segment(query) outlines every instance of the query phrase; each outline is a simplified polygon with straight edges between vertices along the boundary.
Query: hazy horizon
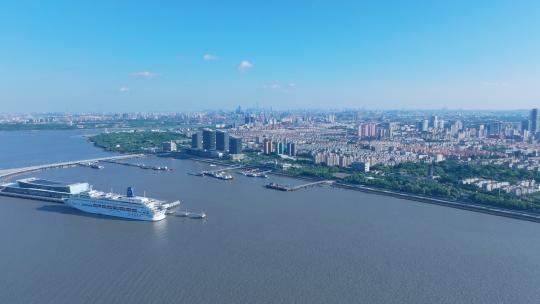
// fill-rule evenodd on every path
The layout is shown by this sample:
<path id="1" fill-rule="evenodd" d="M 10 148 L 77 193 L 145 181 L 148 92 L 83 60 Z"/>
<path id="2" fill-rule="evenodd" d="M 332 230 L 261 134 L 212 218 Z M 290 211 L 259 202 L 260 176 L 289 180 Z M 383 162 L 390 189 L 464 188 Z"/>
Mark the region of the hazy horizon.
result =
<path id="1" fill-rule="evenodd" d="M 208 4 L 194 2 L 154 4 L 114 4 L 106 2 L 43 4 L 36 1 L 0 3 L 0 86 L 1 113 L 60 112 L 165 112 L 198 111 L 206 109 L 262 108 L 285 109 L 342 109 L 346 108 L 384 110 L 400 109 L 411 110 L 431 109 L 490 110 L 529 109 L 540 105 L 540 39 L 535 39 L 532 30 L 540 27 L 540 3 L 533 1 L 495 1 L 485 2 L 455 1 L 448 3 L 380 1 L 344 2 L 337 6 L 321 2 L 305 4 L 282 1 L 260 4 L 244 1 Z"/>

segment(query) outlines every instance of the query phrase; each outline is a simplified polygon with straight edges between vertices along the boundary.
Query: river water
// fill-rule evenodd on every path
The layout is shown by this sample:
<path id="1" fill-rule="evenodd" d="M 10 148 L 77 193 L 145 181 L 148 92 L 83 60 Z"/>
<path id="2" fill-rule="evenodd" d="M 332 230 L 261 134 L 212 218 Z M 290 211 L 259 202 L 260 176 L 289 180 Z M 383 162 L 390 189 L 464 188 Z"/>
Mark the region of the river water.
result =
<path id="1" fill-rule="evenodd" d="M 205 210 L 209 217 L 204 221 L 171 216 L 157 223 L 124 220 L 86 214 L 60 204 L 0 197 L 0 303 L 538 303 L 540 296 L 540 225 L 534 223 L 354 191 L 324 187 L 317 187 L 289 193 L 266 189 L 262 186 L 269 181 L 292 184 L 301 182 L 283 177 L 272 177 L 267 180 L 247 177 L 234 173 L 235 180 L 225 181 L 186 174 L 208 168 L 207 164 L 192 161 L 150 157 L 131 161 L 170 166 L 174 171 L 162 172 L 109 164 L 102 170 L 79 167 L 43 171 L 22 176 L 35 176 L 64 181 L 88 181 L 98 190 L 123 192 L 127 186 L 134 186 L 138 194 L 169 200 L 180 199 L 186 209 L 197 211 Z M 87 143 L 80 131 L 0 132 L 0 168 L 96 157 L 107 154 Z"/>

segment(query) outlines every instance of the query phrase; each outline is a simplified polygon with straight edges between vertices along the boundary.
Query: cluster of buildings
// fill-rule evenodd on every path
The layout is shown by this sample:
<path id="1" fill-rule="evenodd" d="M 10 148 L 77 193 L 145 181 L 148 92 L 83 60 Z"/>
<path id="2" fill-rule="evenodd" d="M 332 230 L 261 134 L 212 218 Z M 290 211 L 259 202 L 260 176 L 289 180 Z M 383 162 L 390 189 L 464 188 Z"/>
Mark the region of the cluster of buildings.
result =
<path id="1" fill-rule="evenodd" d="M 268 138 L 264 138 L 262 145 L 262 149 L 264 154 L 268 155 L 272 154 L 281 155 L 285 155 L 293 157 L 297 155 L 296 148 L 296 143 L 292 142 L 287 142 L 287 140 L 280 140 L 274 141 Z"/>
<path id="2" fill-rule="evenodd" d="M 476 112 L 442 111 L 438 113 L 417 111 L 393 111 L 379 112 L 375 111 L 315 112 L 301 114 L 292 112 L 274 112 L 244 113 L 244 123 L 231 128 L 230 132 L 242 137 L 248 150 L 269 154 L 296 156 L 306 159 L 311 159 L 314 164 L 343 167 L 352 167 L 359 164 L 381 164 L 390 166 L 406 162 L 438 162 L 449 159 L 467 162 L 511 160 L 514 168 L 539 168 L 540 162 L 530 160 L 531 156 L 538 156 L 538 146 L 537 141 L 540 137 L 540 117 L 538 109 L 532 109 L 527 115 L 522 112 L 496 112 L 480 111 Z"/>
<path id="3" fill-rule="evenodd" d="M 257 107 L 246 110 L 239 107 L 233 111 L 209 111 L 178 113 L 62 114 L 6 115 L 0 116 L 0 122 L 8 123 L 27 122 L 60 122 L 148 120 L 166 121 L 203 127 L 214 126 L 206 129 L 189 129 L 187 134 L 191 137 L 191 146 L 187 152 L 192 154 L 209 157 L 217 157 L 241 155 L 243 151 L 288 157 L 299 157 L 305 160 L 311 159 L 313 163 L 330 166 L 351 167 L 356 163 L 393 165 L 405 162 L 436 162 L 444 159 L 510 165 L 517 169 L 539 170 L 540 164 L 538 157 L 540 134 L 540 112 L 537 108 L 526 111 L 417 111 L 380 111 L 358 110 L 330 111 L 275 111 Z M 162 143 L 162 151 L 177 151 L 175 142 Z"/>
<path id="4" fill-rule="evenodd" d="M 191 148 L 187 150 L 188 153 L 199 156 L 212 157 L 218 157 L 220 158 L 226 155 L 233 159 L 240 159 L 243 157 L 242 152 L 243 148 L 242 143 L 242 138 L 234 135 L 230 135 L 226 130 L 216 130 L 208 128 L 205 128 L 194 132 L 191 136 Z"/>
<path id="5" fill-rule="evenodd" d="M 518 196 L 529 194 L 540 191 L 540 185 L 534 180 L 524 180 L 520 181 L 516 184 L 511 184 L 505 181 L 498 181 L 480 178 L 470 178 L 462 180 L 463 185 L 473 185 L 486 191 L 503 191 L 507 193 L 511 193 Z"/>
<path id="6" fill-rule="evenodd" d="M 312 158 L 314 164 L 323 164 L 330 167 L 352 168 L 358 171 L 365 172 L 370 172 L 370 159 L 360 159 L 355 157 L 351 155 L 340 154 L 331 152 L 318 152 L 314 153 Z"/>
<path id="7" fill-rule="evenodd" d="M 376 165 L 381 164 L 390 166 L 406 162 L 436 162 L 444 160 L 454 160 L 509 165 L 517 169 L 537 170 L 540 166 L 540 161 L 535 159 L 538 155 L 540 132 L 540 115 L 539 110 L 498 112 L 478 111 L 344 111 L 337 112 L 319 111 L 274 111 L 266 109 L 250 109 L 246 111 L 239 107 L 234 111 L 213 111 L 163 114 L 157 113 L 126 113 L 109 117 L 113 119 L 157 119 L 174 120 L 181 123 L 188 122 L 192 125 L 211 126 L 215 128 L 189 129 L 187 134 L 191 137 L 191 145 L 187 153 L 207 157 L 241 157 L 243 151 L 311 160 L 315 164 L 351 168 L 360 164 Z M 176 151 L 175 143 L 163 143 L 162 151 Z"/>

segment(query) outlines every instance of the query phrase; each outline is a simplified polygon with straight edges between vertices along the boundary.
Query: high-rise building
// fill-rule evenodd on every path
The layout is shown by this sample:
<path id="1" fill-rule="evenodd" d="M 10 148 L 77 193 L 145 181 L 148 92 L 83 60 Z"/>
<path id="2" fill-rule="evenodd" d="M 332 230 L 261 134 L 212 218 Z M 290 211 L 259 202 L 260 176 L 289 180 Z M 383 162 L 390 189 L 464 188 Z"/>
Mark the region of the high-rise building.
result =
<path id="1" fill-rule="evenodd" d="M 263 141 L 263 150 L 264 154 L 268 155 L 272 153 L 272 141 L 267 138 L 266 137 Z"/>
<path id="2" fill-rule="evenodd" d="M 478 136 L 479 138 L 483 138 L 487 136 L 487 132 L 484 124 L 480 124 L 478 130 Z"/>
<path id="3" fill-rule="evenodd" d="M 354 160 L 354 158 L 352 156 L 348 155 L 340 155 L 338 160 L 340 168 L 341 167 L 349 167 L 352 163 Z"/>
<path id="4" fill-rule="evenodd" d="M 458 120 L 451 124 L 450 129 L 450 134 L 453 135 L 457 135 L 459 131 L 461 131 L 463 128 L 463 122 L 459 120 Z"/>
<path id="5" fill-rule="evenodd" d="M 193 134 L 192 135 L 192 140 L 191 147 L 194 149 L 202 149 L 203 147 L 202 142 L 203 144 L 203 133 L 202 131 L 198 131 Z"/>
<path id="6" fill-rule="evenodd" d="M 275 153 L 279 155 L 282 154 L 284 154 L 284 146 L 283 142 L 280 141 L 278 142 L 273 143 L 275 144 Z"/>
<path id="7" fill-rule="evenodd" d="M 397 130 L 399 129 L 399 123 L 395 122 L 389 122 L 388 125 L 388 137 L 392 138 Z"/>
<path id="8" fill-rule="evenodd" d="M 432 128 L 438 128 L 439 124 L 438 121 L 438 117 L 435 115 L 434 114 L 431 118 L 430 125 Z"/>
<path id="9" fill-rule="evenodd" d="M 339 166 L 339 155 L 334 153 L 328 153 L 327 155 L 326 153 L 325 162 L 327 166 L 329 166 L 333 167 L 334 166 Z"/>
<path id="10" fill-rule="evenodd" d="M 287 154 L 290 156 L 296 156 L 296 144 L 294 143 L 287 143 Z"/>
<path id="11" fill-rule="evenodd" d="M 429 121 L 426 119 L 422 121 L 421 126 L 421 131 L 423 132 L 427 132 L 429 128 Z"/>
<path id="12" fill-rule="evenodd" d="M 376 136 L 376 124 L 374 123 L 363 123 L 359 125 L 358 130 L 358 136 L 362 138 L 372 138 Z"/>
<path id="13" fill-rule="evenodd" d="M 322 153 L 318 152 L 314 154 L 313 155 L 313 162 L 314 164 L 318 164 L 323 163 L 325 159 L 325 155 Z"/>
<path id="14" fill-rule="evenodd" d="M 229 134 L 226 132 L 221 130 L 217 130 L 219 131 L 216 131 L 216 150 L 221 151 L 228 152 L 229 150 Z"/>
<path id="15" fill-rule="evenodd" d="M 539 112 L 537 108 L 533 108 L 530 112 L 529 119 L 528 130 L 529 130 L 531 134 L 535 134 L 539 132 L 540 132 L 540 123 Z"/>
<path id="16" fill-rule="evenodd" d="M 229 153 L 232 154 L 241 154 L 242 152 L 242 138 L 235 136 L 230 136 L 228 137 L 229 141 Z"/>
<path id="17" fill-rule="evenodd" d="M 488 134 L 492 136 L 499 136 L 502 134 L 503 130 L 503 123 L 501 122 L 493 122 L 488 125 Z"/>
<path id="18" fill-rule="evenodd" d="M 216 132 L 213 130 L 206 128 L 207 129 L 203 129 L 203 148 L 207 150 L 215 150 L 216 148 Z"/>
<path id="19" fill-rule="evenodd" d="M 172 152 L 177 151 L 177 146 L 175 142 L 171 140 L 172 141 L 163 142 L 162 145 L 162 150 L 165 152 Z"/>
<path id="20" fill-rule="evenodd" d="M 427 132 L 429 128 L 429 120 L 425 119 L 424 120 L 418 121 L 416 127 L 419 132 Z"/>
<path id="21" fill-rule="evenodd" d="M 441 119 L 437 121 L 437 126 L 436 128 L 440 129 L 444 129 L 445 125 L 445 121 Z"/>

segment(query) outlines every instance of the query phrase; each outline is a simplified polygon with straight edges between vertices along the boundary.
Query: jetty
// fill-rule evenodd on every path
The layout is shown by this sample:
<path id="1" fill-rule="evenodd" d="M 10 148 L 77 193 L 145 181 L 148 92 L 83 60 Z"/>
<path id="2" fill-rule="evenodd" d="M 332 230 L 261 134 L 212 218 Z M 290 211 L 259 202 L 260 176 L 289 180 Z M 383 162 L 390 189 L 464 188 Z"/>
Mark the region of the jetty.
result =
<path id="1" fill-rule="evenodd" d="M 317 181 L 303 184 L 294 186 L 290 186 L 278 184 L 273 182 L 266 185 L 266 188 L 278 190 L 283 191 L 295 191 L 306 188 L 315 186 L 324 185 L 330 185 L 334 184 L 334 181 L 330 180 L 323 180 L 321 181 Z"/>
<path id="2" fill-rule="evenodd" d="M 201 175 L 209 175 L 218 173 L 227 171 L 239 169 L 243 168 L 243 166 L 241 165 L 235 165 L 237 166 L 232 166 L 218 169 L 212 170 L 205 170 L 198 173 Z"/>
<path id="3" fill-rule="evenodd" d="M 116 159 L 112 159 L 114 160 L 104 160 L 103 162 L 126 166 L 135 167 L 142 169 L 148 169 L 160 171 L 172 171 L 172 169 L 167 167 L 168 166 L 152 166 L 143 164 L 135 163 L 123 162 Z"/>

